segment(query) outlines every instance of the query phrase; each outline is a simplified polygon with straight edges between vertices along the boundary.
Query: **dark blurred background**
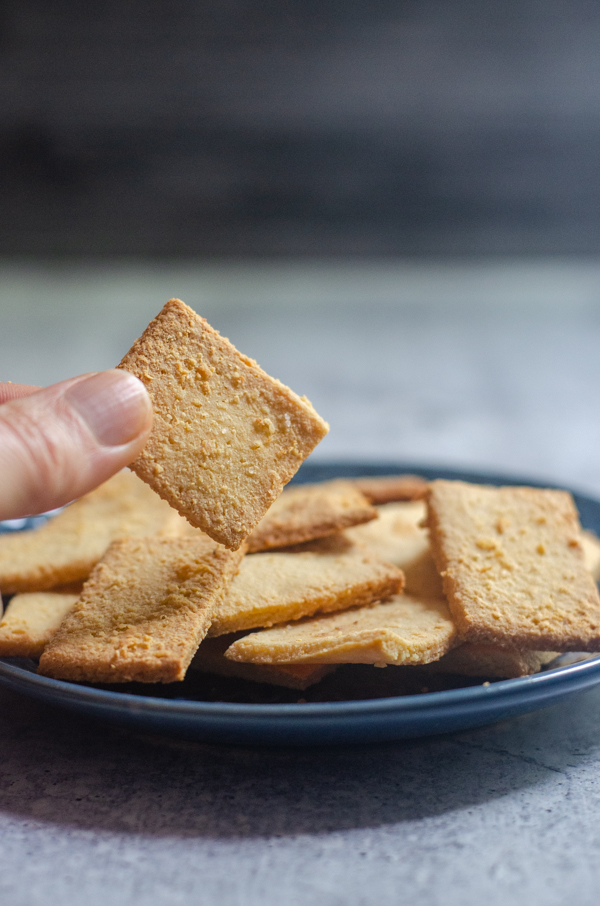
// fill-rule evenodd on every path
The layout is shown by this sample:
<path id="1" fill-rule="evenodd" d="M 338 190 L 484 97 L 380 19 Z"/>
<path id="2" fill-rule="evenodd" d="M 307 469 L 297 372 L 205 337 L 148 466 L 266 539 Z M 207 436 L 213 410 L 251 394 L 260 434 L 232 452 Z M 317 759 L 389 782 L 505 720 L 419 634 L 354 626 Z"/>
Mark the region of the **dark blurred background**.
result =
<path id="1" fill-rule="evenodd" d="M 367 0 L 170 0 L 99 0 L 91 5 L 64 0 L 4 0 L 1 7 L 0 156 L 2 179 L 0 254 L 24 256 L 387 256 L 595 253 L 600 246 L 600 4 L 588 0 Z"/>

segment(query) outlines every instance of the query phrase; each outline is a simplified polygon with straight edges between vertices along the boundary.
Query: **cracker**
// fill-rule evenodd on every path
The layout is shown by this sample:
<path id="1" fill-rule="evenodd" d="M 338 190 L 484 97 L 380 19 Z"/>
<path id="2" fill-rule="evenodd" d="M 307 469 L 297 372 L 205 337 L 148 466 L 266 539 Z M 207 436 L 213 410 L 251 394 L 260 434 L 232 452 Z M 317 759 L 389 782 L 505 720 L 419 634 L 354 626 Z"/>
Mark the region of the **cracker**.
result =
<path id="1" fill-rule="evenodd" d="M 471 643 L 467 642 L 456 647 L 430 666 L 430 669 L 436 672 L 478 677 L 487 677 L 496 679 L 513 678 L 530 675 L 539 672 L 543 666 L 558 656 L 558 652 L 536 651 L 522 651 L 513 647 L 482 643 Z"/>
<path id="2" fill-rule="evenodd" d="M 234 643 L 226 652 L 226 657 L 233 660 L 258 664 L 297 663 L 362 663 L 383 666 L 387 664 L 424 664 L 438 659 L 454 645 L 456 631 L 445 600 L 396 595 L 388 601 L 373 605 L 287 624 L 247 635 Z"/>
<path id="3" fill-rule="evenodd" d="M 150 535 L 155 534 L 175 535 L 180 532 L 183 521 L 179 515 L 153 492 L 129 470 L 123 470 L 95 490 L 70 505 L 43 525 L 33 530 L 0 535 L 0 588 L 4 594 L 47 590 L 59 585 L 80 581 L 86 578 L 114 540 L 121 537 Z"/>
<path id="4" fill-rule="evenodd" d="M 210 623 L 215 608 L 238 566 L 242 552 L 232 553 L 211 540 L 191 538 L 132 538 L 115 542 L 95 569 L 85 586 L 80 599 L 47 646 L 40 660 L 39 672 L 45 675 L 68 680 L 109 683 L 134 681 L 149 682 L 170 682 L 183 679 L 187 668 Z"/>
<path id="5" fill-rule="evenodd" d="M 571 496 L 567 492 L 520 487 L 491 487 L 439 480 L 431 483 L 428 498 L 428 518 L 434 559 L 443 578 L 444 589 L 460 635 L 466 641 L 490 642 L 537 650 L 600 650 L 600 600 L 596 586 L 584 563 L 577 512 Z"/>
<path id="6" fill-rule="evenodd" d="M 248 539 L 248 551 L 253 552 L 292 545 L 326 536 L 351 526 L 377 519 L 377 511 L 351 482 L 340 480 L 313 484 L 307 484 L 287 489 L 274 502 Z"/>
<path id="7" fill-rule="evenodd" d="M 367 498 L 372 503 L 378 505 L 394 502 L 418 500 L 424 498 L 427 490 L 428 482 L 419 476 L 407 474 L 379 476 L 368 476 L 351 479 L 354 484 Z"/>
<path id="8" fill-rule="evenodd" d="M 405 575 L 405 593 L 431 597 L 443 597 L 442 581 L 434 562 L 430 547 L 428 532 L 421 524 L 426 517 L 426 507 L 423 501 L 391 503 L 378 507 L 379 518 L 367 524 L 346 530 L 346 536 L 357 542 L 365 544 L 377 555 L 402 569 Z"/>
<path id="9" fill-rule="evenodd" d="M 265 552 L 246 557 L 226 596 L 215 613 L 209 632 L 210 637 L 246 629 L 268 626 L 322 612 L 329 612 L 369 603 L 395 593 L 401 589 L 404 580 L 400 570 L 342 539 L 327 544 L 311 543 L 319 548 L 297 552 Z"/>
<path id="10" fill-rule="evenodd" d="M 237 549 L 254 528 L 304 460 L 329 429 L 309 402 L 263 371 L 180 300 L 170 300 L 119 364 L 144 382 L 154 405 L 154 420 L 150 440 L 130 468 L 193 524 L 230 549 Z"/>
<path id="11" fill-rule="evenodd" d="M 46 645 L 57 631 L 64 618 L 72 609 L 79 598 L 78 594 L 47 592 L 18 594 L 11 599 L 0 621 L 0 656 L 18 656 L 35 658 L 41 655 Z"/>
<path id="12" fill-rule="evenodd" d="M 322 678 L 336 669 L 335 665 L 282 664 L 270 665 L 247 664 L 230 660 L 224 656 L 225 651 L 241 635 L 237 633 L 203 640 L 190 665 L 190 669 L 231 677 L 237 677 L 255 682 L 268 683 L 298 690 L 303 690 L 319 682 Z"/>
<path id="13" fill-rule="evenodd" d="M 600 539 L 592 532 L 584 529 L 581 534 L 580 541 L 583 549 L 585 565 L 597 583 L 600 578 Z"/>

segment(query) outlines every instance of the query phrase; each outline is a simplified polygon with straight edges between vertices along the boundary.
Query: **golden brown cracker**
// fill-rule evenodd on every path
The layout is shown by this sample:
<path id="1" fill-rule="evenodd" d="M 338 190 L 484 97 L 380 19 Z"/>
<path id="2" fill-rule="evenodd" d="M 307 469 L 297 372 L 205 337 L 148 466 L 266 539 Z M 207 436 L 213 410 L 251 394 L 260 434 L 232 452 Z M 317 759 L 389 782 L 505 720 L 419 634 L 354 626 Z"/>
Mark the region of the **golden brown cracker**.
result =
<path id="1" fill-rule="evenodd" d="M 426 516 L 426 507 L 423 501 L 410 502 L 390 503 L 378 507 L 379 518 L 369 523 L 346 530 L 345 535 L 352 540 L 364 544 L 381 558 L 401 568 L 405 576 L 405 593 L 431 597 L 443 597 L 442 581 L 431 553 L 428 532 L 421 526 Z"/>
<path id="2" fill-rule="evenodd" d="M 287 489 L 276 499 L 248 539 L 248 551 L 253 552 L 293 545 L 326 536 L 348 527 L 368 522 L 377 518 L 377 511 L 351 482 L 339 480 L 316 484 L 307 484 Z"/>
<path id="3" fill-rule="evenodd" d="M 215 613 L 209 632 L 212 636 L 265 626 L 322 612 L 328 612 L 368 603 L 395 593 L 403 586 L 402 572 L 343 539 L 339 546 L 325 545 L 319 550 L 304 550 L 300 552 L 265 552 L 246 557 L 227 594 Z"/>
<path id="4" fill-rule="evenodd" d="M 439 480 L 431 483 L 428 495 L 428 519 L 433 555 L 443 579 L 444 589 L 460 635 L 466 641 L 489 642 L 537 650 L 600 650 L 600 600 L 596 586 L 584 563 L 578 516 L 571 495 L 565 492 L 521 487 L 491 487 Z"/>
<path id="5" fill-rule="evenodd" d="M 193 524 L 230 549 L 237 549 L 254 528 L 311 451 L 329 430 L 309 402 L 263 371 L 180 300 L 172 299 L 149 325 L 118 366 L 131 372 L 145 384 L 154 405 L 154 420 L 150 440 L 130 468 Z"/>
<path id="6" fill-rule="evenodd" d="M 557 652 L 526 650 L 520 650 L 514 647 L 494 644 L 466 642 L 456 647 L 430 666 L 431 670 L 441 673 L 453 673 L 459 675 L 499 679 L 526 676 L 539 672 L 543 666 L 558 656 Z"/>
<path id="7" fill-rule="evenodd" d="M 582 530 L 580 541 L 583 549 L 585 565 L 597 583 L 600 579 L 600 540 L 593 532 L 586 530 Z"/>
<path id="8" fill-rule="evenodd" d="M 372 504 L 379 505 L 395 502 L 419 500 L 425 497 L 427 489 L 428 482 L 419 476 L 407 474 L 379 476 L 366 476 L 350 479 Z"/>
<path id="9" fill-rule="evenodd" d="M 0 535 L 0 588 L 4 594 L 46 590 L 62 584 L 80 581 L 86 578 L 114 540 L 122 537 L 158 534 L 175 535 L 180 532 L 183 521 L 177 512 L 170 507 L 129 470 L 123 470 L 99 487 L 67 507 L 43 525 L 33 530 Z"/>
<path id="10" fill-rule="evenodd" d="M 304 690 L 320 681 L 323 677 L 336 669 L 334 665 L 279 664 L 271 665 L 247 664 L 230 660 L 224 656 L 225 650 L 243 634 L 237 633 L 216 638 L 205 638 L 193 658 L 189 669 L 231 677 L 237 677 L 255 682 L 268 683 L 298 690 Z"/>
<path id="11" fill-rule="evenodd" d="M 210 623 L 213 612 L 239 564 L 241 552 L 233 553 L 212 541 L 200 538 L 132 538 L 115 542 L 93 572 L 85 586 L 79 601 L 63 622 L 41 657 L 39 671 L 44 675 L 67 680 L 109 683 L 134 681 L 147 682 L 170 682 L 183 679 L 187 668 Z"/>
<path id="12" fill-rule="evenodd" d="M 388 664 L 424 664 L 443 656 L 454 644 L 456 632 L 445 600 L 420 598 L 404 595 L 396 595 L 388 601 L 339 613 L 323 615 L 249 634 L 234 643 L 226 652 L 226 657 L 238 661 L 259 664 L 294 663 L 363 663 L 381 666 Z"/>
<path id="13" fill-rule="evenodd" d="M 11 599 L 0 621 L 0 656 L 18 656 L 35 658 L 41 655 L 46 645 L 56 632 L 64 618 L 72 609 L 79 598 L 78 594 L 47 592 L 18 594 Z"/>

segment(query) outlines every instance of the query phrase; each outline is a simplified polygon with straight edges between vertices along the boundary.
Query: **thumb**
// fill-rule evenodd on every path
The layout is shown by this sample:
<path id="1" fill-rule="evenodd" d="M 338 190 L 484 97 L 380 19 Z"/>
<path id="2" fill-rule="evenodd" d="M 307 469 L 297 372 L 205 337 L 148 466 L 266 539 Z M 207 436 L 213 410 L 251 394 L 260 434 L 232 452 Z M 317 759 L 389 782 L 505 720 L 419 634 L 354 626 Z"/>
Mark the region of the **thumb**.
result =
<path id="1" fill-rule="evenodd" d="M 145 387 L 137 378 L 123 370 L 112 370 L 69 380 L 0 405 L 0 519 L 16 518 L 53 509 L 85 494 L 132 461 L 142 449 L 149 435 L 152 419 L 152 406 Z"/>

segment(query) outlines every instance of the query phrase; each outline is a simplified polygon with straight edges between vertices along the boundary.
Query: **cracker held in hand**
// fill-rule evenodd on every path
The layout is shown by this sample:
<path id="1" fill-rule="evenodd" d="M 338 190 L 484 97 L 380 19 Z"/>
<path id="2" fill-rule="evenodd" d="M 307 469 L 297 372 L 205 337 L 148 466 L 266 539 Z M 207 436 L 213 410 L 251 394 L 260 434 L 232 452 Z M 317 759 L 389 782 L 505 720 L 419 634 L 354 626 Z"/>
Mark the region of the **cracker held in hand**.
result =
<path id="1" fill-rule="evenodd" d="M 180 300 L 171 299 L 119 364 L 144 382 L 154 405 L 154 420 L 150 440 L 130 468 L 193 524 L 230 549 L 237 549 L 254 528 L 311 451 L 328 431 L 328 426 L 308 402 L 262 370 Z"/>
<path id="2" fill-rule="evenodd" d="M 179 514 L 165 503 L 129 470 L 123 470 L 102 485 L 69 506 L 40 527 L 29 531 L 0 535 L 0 589 L 5 594 L 46 590 L 58 585 L 86 579 L 113 541 L 122 537 L 179 534 L 184 523 Z"/>
<path id="3" fill-rule="evenodd" d="M 466 642 L 456 647 L 438 661 L 430 665 L 430 669 L 438 673 L 452 673 L 458 675 L 499 679 L 526 676 L 539 672 L 543 666 L 558 656 L 556 652 L 521 650 L 514 647 L 483 643 L 472 643 Z"/>
<path id="4" fill-rule="evenodd" d="M 329 612 L 369 603 L 397 592 L 403 587 L 403 576 L 400 570 L 340 538 L 338 544 L 323 545 L 323 550 L 303 550 L 299 552 L 270 552 L 254 554 L 245 558 L 223 601 L 215 613 L 209 632 L 211 636 L 271 625 L 321 612 Z"/>
<path id="5" fill-rule="evenodd" d="M 260 664 L 293 663 L 362 663 L 382 666 L 388 664 L 424 664 L 437 659 L 448 652 L 454 643 L 456 631 L 448 608 L 444 600 L 397 595 L 388 601 L 361 608 L 287 624 L 247 635 L 233 644 L 226 652 L 226 657 L 236 661 Z"/>
<path id="6" fill-rule="evenodd" d="M 188 669 L 230 677 L 237 677 L 255 682 L 266 683 L 299 690 L 304 690 L 320 681 L 323 677 L 336 669 L 334 665 L 283 664 L 269 665 L 249 664 L 233 661 L 225 657 L 225 652 L 240 635 L 239 633 L 203 640 Z"/>
<path id="7" fill-rule="evenodd" d="M 95 569 L 85 586 L 80 599 L 45 649 L 40 661 L 39 673 L 60 679 L 94 682 L 170 682 L 183 679 L 187 668 L 210 623 L 214 609 L 238 567 L 241 553 L 232 553 L 208 538 L 170 538 L 129 539 L 115 542 Z"/>
<path id="8" fill-rule="evenodd" d="M 315 484 L 306 484 L 284 490 L 280 497 L 275 500 L 248 540 L 248 552 L 293 545 L 330 535 L 345 528 L 367 522 L 378 517 L 377 511 L 351 482 L 341 480 Z"/>
<path id="9" fill-rule="evenodd" d="M 0 656 L 16 656 L 36 658 L 41 655 L 46 645 L 54 635 L 65 617 L 73 608 L 79 598 L 79 594 L 69 594 L 49 592 L 39 592 L 16 595 L 10 601 L 0 621 Z"/>
<path id="10" fill-rule="evenodd" d="M 430 484 L 428 504 L 431 544 L 436 564 L 443 577 L 444 589 L 460 635 L 466 641 L 493 642 L 538 650 L 600 650 L 600 600 L 596 586 L 584 563 L 578 516 L 571 496 L 567 492 L 519 487 L 492 487 L 440 480 Z"/>
<path id="11" fill-rule="evenodd" d="M 353 541 L 365 544 L 374 553 L 403 570 L 405 577 L 405 591 L 410 594 L 432 597 L 443 597 L 442 582 L 431 552 L 428 533 L 421 524 L 426 517 L 426 508 L 423 501 L 392 503 L 378 507 L 379 518 L 367 524 L 347 530 L 345 535 Z"/>

